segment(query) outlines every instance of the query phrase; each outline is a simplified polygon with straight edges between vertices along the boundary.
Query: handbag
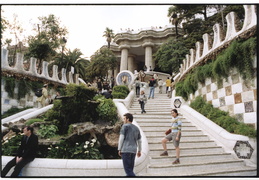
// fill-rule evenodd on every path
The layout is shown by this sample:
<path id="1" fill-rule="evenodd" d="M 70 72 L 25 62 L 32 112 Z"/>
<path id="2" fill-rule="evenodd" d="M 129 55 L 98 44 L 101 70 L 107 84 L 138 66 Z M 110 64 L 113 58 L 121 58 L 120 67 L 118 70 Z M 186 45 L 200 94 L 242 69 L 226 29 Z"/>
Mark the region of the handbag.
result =
<path id="1" fill-rule="evenodd" d="M 171 129 L 169 129 L 164 133 L 167 135 L 171 133 Z"/>

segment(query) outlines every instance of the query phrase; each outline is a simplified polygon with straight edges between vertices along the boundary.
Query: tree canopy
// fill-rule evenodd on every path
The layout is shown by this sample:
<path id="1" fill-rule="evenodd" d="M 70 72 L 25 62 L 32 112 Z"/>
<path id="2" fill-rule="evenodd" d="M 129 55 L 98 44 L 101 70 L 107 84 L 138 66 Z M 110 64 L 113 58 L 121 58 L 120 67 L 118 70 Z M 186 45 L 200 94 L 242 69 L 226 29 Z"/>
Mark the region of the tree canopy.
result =
<path id="1" fill-rule="evenodd" d="M 95 52 L 95 53 L 91 58 L 90 64 L 87 69 L 87 72 L 88 76 L 92 78 L 97 77 L 108 77 L 108 71 L 110 70 L 114 70 L 117 65 L 117 61 L 115 56 L 113 52 L 107 48 L 103 48 L 99 50 Z"/>

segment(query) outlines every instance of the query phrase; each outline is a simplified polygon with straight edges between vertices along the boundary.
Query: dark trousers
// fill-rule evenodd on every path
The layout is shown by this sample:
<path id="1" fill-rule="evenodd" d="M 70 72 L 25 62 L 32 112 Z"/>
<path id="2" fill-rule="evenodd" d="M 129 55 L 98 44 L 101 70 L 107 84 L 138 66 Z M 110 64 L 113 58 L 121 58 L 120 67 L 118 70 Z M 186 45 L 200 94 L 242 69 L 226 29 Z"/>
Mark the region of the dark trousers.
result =
<path id="1" fill-rule="evenodd" d="M 140 94 L 140 87 L 136 87 L 136 95 L 139 96 Z"/>
<path id="2" fill-rule="evenodd" d="M 144 109 L 145 104 L 144 101 L 140 101 L 140 106 L 143 114 L 144 111 L 145 113 L 145 107 Z"/>
<path id="3" fill-rule="evenodd" d="M 6 164 L 6 165 L 3 170 L 1 174 L 3 174 L 0 176 L 5 177 L 6 175 L 10 170 L 13 166 L 15 166 L 14 171 L 11 175 L 11 177 L 18 177 L 19 174 L 23 167 L 35 159 L 33 158 L 29 158 L 23 159 L 19 162 L 16 165 L 16 157 L 14 158 Z"/>
<path id="4" fill-rule="evenodd" d="M 136 154 L 134 153 L 122 153 L 122 158 L 124 169 L 127 177 L 128 176 L 136 176 L 134 172 L 133 172 L 135 160 Z"/>

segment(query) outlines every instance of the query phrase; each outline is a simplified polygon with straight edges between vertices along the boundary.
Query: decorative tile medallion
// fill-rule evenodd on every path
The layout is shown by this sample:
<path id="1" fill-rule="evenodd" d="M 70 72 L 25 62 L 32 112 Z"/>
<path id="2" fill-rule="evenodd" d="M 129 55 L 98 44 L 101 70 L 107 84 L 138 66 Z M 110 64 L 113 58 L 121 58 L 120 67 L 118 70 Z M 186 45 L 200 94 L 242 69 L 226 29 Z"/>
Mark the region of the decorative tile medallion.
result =
<path id="1" fill-rule="evenodd" d="M 251 146 L 248 141 L 237 141 L 233 149 L 238 157 L 238 158 L 243 159 L 250 159 L 252 154 L 254 150 Z"/>
<path id="2" fill-rule="evenodd" d="M 212 93 L 213 95 L 213 99 L 217 99 L 218 98 L 217 91 L 213 91 Z"/>
<path id="3" fill-rule="evenodd" d="M 235 114 L 235 119 L 236 117 L 237 121 L 242 122 L 244 122 L 243 115 L 243 113 L 238 113 L 240 114 Z"/>
<path id="4" fill-rule="evenodd" d="M 206 86 L 207 93 L 211 92 L 211 85 L 210 84 Z"/>
<path id="5" fill-rule="evenodd" d="M 225 86 L 226 96 L 228 96 L 232 95 L 232 86 L 227 86 L 226 88 Z"/>
<path id="6" fill-rule="evenodd" d="M 238 93 L 234 94 L 234 96 L 235 104 L 242 103 L 242 100 L 241 93 Z"/>
<path id="7" fill-rule="evenodd" d="M 175 99 L 174 104 L 175 108 L 180 108 L 180 107 L 182 103 L 180 100 L 181 99 Z"/>
<path id="8" fill-rule="evenodd" d="M 221 97 L 220 99 L 219 97 L 220 106 L 225 106 L 226 105 L 225 101 L 225 97 Z"/>
<path id="9" fill-rule="evenodd" d="M 246 114 L 247 113 L 250 112 L 254 112 L 253 103 L 253 101 L 248 101 L 250 102 L 246 102 L 244 103 L 245 109 Z"/>

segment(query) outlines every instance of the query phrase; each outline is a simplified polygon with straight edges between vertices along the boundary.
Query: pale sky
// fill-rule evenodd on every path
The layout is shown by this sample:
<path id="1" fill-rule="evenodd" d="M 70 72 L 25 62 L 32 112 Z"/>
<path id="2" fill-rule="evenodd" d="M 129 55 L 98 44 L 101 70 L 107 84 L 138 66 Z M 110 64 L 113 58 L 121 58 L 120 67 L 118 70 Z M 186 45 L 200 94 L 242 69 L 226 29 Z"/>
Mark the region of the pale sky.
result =
<path id="1" fill-rule="evenodd" d="M 97 50 L 106 43 L 105 37 L 101 37 L 107 26 L 116 33 L 119 32 L 121 28 L 124 29 L 130 28 L 136 30 L 153 26 L 162 27 L 166 25 L 170 25 L 168 17 L 167 18 L 168 8 L 172 5 L 161 5 L 156 5 L 58 5 L 52 6 L 46 5 L 42 6 L 38 5 L 3 5 L 2 8 L 3 11 L 2 16 L 10 22 L 13 22 L 13 14 L 18 14 L 17 20 L 25 31 L 22 36 L 27 36 L 32 34 L 33 24 L 37 24 L 38 20 L 38 17 L 44 16 L 48 16 L 49 14 L 53 14 L 60 19 L 62 25 L 64 25 L 68 30 L 67 42 L 66 47 L 72 50 L 76 48 L 80 49 L 84 55 L 81 57 L 90 57 Z M 4 34 L 3 41 L 6 37 L 10 38 L 15 36 L 6 31 Z M 15 42 L 13 39 L 12 46 Z"/>

